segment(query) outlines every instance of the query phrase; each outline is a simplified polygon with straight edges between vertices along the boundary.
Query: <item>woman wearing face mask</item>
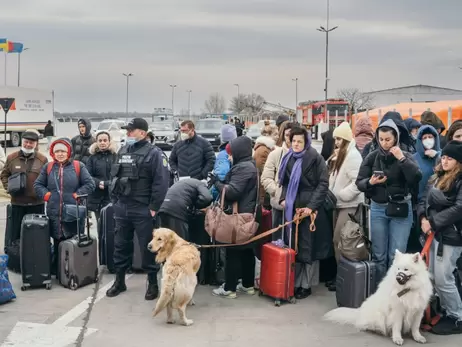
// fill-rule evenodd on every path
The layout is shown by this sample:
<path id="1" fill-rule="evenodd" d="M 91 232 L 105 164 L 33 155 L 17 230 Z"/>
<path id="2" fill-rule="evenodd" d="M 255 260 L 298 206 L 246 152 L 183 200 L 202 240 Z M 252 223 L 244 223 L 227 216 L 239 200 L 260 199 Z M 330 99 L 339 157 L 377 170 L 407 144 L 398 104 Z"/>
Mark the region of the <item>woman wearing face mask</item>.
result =
<path id="1" fill-rule="evenodd" d="M 96 219 L 98 220 L 100 216 L 100 210 L 110 202 L 109 191 L 109 187 L 111 180 L 110 172 L 113 163 L 115 162 L 117 155 L 115 144 L 111 140 L 110 134 L 105 131 L 101 131 L 96 134 L 96 142 L 90 146 L 90 157 L 87 162 L 87 168 L 95 183 L 96 189 L 89 198 L 88 205 L 89 210 L 95 212 Z"/>
<path id="2" fill-rule="evenodd" d="M 72 149 L 70 140 L 66 138 L 61 138 L 53 142 L 50 147 L 50 154 L 54 162 L 44 165 L 39 176 L 33 185 L 37 196 L 47 202 L 47 208 L 46 213 L 49 218 L 50 224 L 50 233 L 54 240 L 55 256 L 52 270 L 56 271 L 57 267 L 57 261 L 58 247 L 60 242 L 70 238 L 77 234 L 77 222 L 66 223 L 62 221 L 63 205 L 75 205 L 77 196 L 91 194 L 95 188 L 95 184 L 85 165 L 80 162 L 70 160 L 72 153 Z M 79 224 L 80 232 L 84 231 L 85 224 L 83 221 Z"/>
<path id="3" fill-rule="evenodd" d="M 370 211 L 372 247 L 372 257 L 377 266 L 377 280 L 380 282 L 393 262 L 395 251 L 405 252 L 413 220 L 411 193 L 415 184 L 421 180 L 422 174 L 417 164 L 408 152 L 404 152 L 400 149 L 399 129 L 392 119 L 388 119 L 379 126 L 376 131 L 376 139 L 379 147 L 370 153 L 362 162 L 356 182 L 358 188 L 371 200 Z"/>
<path id="4" fill-rule="evenodd" d="M 462 252 L 462 142 L 452 141 L 447 143 L 442 152 L 441 162 L 435 169 L 435 175 L 431 178 L 419 205 L 418 214 L 422 230 L 426 234 L 434 231 L 435 237 L 430 252 L 430 270 L 433 275 L 436 292 L 441 301 L 441 305 L 446 313 L 432 329 L 433 333 L 443 335 L 462 334 L 462 300 L 456 284 L 455 272 L 457 260 Z"/>

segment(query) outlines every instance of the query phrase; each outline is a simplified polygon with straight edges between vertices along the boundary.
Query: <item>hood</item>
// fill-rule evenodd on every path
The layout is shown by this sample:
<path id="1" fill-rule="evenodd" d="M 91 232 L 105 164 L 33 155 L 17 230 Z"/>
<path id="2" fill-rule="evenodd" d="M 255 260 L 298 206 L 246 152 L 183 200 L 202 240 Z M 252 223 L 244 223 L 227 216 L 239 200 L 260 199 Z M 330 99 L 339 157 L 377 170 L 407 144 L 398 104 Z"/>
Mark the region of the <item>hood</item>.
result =
<path id="1" fill-rule="evenodd" d="M 429 111 L 426 111 L 422 113 L 421 117 L 421 121 L 422 125 L 429 125 L 433 126 L 436 130 L 440 130 L 442 133 L 445 129 L 445 125 L 444 124 L 438 116 L 433 112 Z"/>
<path id="2" fill-rule="evenodd" d="M 358 118 L 355 124 L 355 130 L 354 135 L 355 137 L 361 135 L 368 135 L 372 138 L 374 135 L 372 124 L 370 117 L 363 116 Z"/>
<path id="3" fill-rule="evenodd" d="M 72 150 L 72 144 L 70 139 L 68 138 L 59 138 L 53 142 L 50 146 L 49 153 L 52 158 L 55 159 L 53 151 L 55 145 L 59 143 L 61 143 L 65 145 L 68 148 L 69 152 L 69 158 L 71 158 L 73 153 Z"/>
<path id="4" fill-rule="evenodd" d="M 381 122 L 376 131 L 375 138 L 376 136 L 378 147 L 382 153 L 387 154 L 388 154 L 388 151 L 385 151 L 380 145 L 379 138 L 378 134 L 380 129 L 383 127 L 387 127 L 391 128 L 395 131 L 397 136 L 397 140 L 395 144 L 395 146 L 398 146 L 400 142 L 400 134 L 399 129 L 395 122 L 391 119 L 389 119 L 382 122 Z"/>
<path id="5" fill-rule="evenodd" d="M 91 155 L 94 155 L 96 153 L 100 152 L 100 150 L 96 142 L 95 142 L 90 146 L 89 151 Z M 111 153 L 117 153 L 117 149 L 115 143 L 111 141 L 109 146 L 108 149 Z"/>
<path id="6" fill-rule="evenodd" d="M 276 142 L 273 138 L 266 136 L 259 136 L 255 141 L 255 145 L 254 149 L 256 150 L 258 147 L 262 145 L 265 146 L 271 150 L 275 148 L 276 144 Z"/>
<path id="7" fill-rule="evenodd" d="M 435 144 L 433 149 L 437 151 L 441 151 L 440 142 L 440 137 L 438 133 L 434 127 L 430 125 L 423 125 L 419 130 L 417 135 L 416 144 L 416 148 L 417 154 L 418 152 L 421 157 L 425 157 L 425 148 L 423 147 L 422 140 L 423 135 L 427 133 L 432 133 L 435 138 Z"/>
<path id="8" fill-rule="evenodd" d="M 231 153 L 233 160 L 233 165 L 234 165 L 242 161 L 252 160 L 252 140 L 245 136 L 240 136 L 230 142 Z"/>
<path id="9" fill-rule="evenodd" d="M 385 114 L 380 123 L 380 125 L 389 120 L 393 121 L 397 127 L 399 131 L 399 143 L 403 143 L 407 145 L 409 145 L 413 143 L 413 141 L 409 132 L 399 112 L 390 111 Z"/>
<path id="10" fill-rule="evenodd" d="M 451 126 L 449 128 L 447 132 L 447 140 L 450 141 L 453 139 L 454 133 L 460 129 L 462 129 L 462 120 L 458 120 L 454 122 L 453 122 Z"/>
<path id="11" fill-rule="evenodd" d="M 82 123 L 86 126 L 86 133 L 82 136 L 86 137 L 90 137 L 91 135 L 91 122 L 89 120 L 82 118 L 78 120 L 78 125 Z"/>
<path id="12" fill-rule="evenodd" d="M 408 131 L 411 132 L 412 129 L 416 128 L 420 128 L 422 125 L 421 123 L 413 118 L 408 118 L 404 120 L 404 123 Z"/>

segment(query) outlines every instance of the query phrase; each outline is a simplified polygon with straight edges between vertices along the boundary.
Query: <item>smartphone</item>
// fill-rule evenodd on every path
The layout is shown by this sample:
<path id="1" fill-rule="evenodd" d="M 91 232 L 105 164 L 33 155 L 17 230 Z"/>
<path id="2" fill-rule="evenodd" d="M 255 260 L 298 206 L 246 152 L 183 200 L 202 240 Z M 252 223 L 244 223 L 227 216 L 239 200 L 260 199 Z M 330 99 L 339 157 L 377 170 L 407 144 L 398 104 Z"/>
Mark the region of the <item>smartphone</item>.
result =
<path id="1" fill-rule="evenodd" d="M 380 177 L 378 178 L 383 178 L 385 175 L 383 171 L 374 171 L 373 174 L 375 176 Z"/>

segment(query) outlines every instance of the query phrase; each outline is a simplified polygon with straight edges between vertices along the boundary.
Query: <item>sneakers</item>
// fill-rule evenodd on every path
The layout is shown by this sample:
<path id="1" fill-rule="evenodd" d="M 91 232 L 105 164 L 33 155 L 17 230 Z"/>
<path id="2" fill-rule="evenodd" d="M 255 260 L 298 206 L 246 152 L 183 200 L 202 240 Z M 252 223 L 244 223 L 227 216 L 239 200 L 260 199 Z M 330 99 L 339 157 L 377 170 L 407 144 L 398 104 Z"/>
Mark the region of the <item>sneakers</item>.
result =
<path id="1" fill-rule="evenodd" d="M 255 293 L 255 289 L 252 287 L 247 288 L 242 285 L 242 283 L 238 283 L 237 288 L 236 286 L 236 291 L 239 292 L 244 293 L 250 295 L 254 295 Z"/>
<path id="2" fill-rule="evenodd" d="M 462 334 L 462 321 L 459 321 L 451 317 L 442 317 L 440 321 L 433 327 L 431 332 L 437 335 L 445 335 Z"/>
<path id="3" fill-rule="evenodd" d="M 241 282 L 239 282 L 236 288 L 237 292 L 227 291 L 225 289 L 225 284 L 224 284 L 218 288 L 212 291 L 213 295 L 233 299 L 237 297 L 237 293 L 235 292 L 244 293 L 248 295 L 254 295 L 256 290 L 252 287 L 247 288 L 243 286 Z"/>

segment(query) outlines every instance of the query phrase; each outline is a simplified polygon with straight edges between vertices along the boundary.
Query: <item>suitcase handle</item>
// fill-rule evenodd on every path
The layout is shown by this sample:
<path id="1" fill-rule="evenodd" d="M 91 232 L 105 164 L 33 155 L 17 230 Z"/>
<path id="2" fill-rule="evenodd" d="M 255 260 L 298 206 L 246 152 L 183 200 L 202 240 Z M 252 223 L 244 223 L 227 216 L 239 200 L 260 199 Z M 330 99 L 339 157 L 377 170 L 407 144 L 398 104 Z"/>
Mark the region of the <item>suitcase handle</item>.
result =
<path id="1" fill-rule="evenodd" d="M 87 240 L 82 240 L 82 236 L 80 232 L 80 218 L 77 217 L 77 233 L 78 245 L 80 246 L 84 246 L 92 243 L 90 232 L 90 227 L 88 215 L 88 203 L 87 205 L 89 195 L 87 194 L 83 194 L 79 195 L 76 195 L 76 200 L 77 212 L 79 205 L 79 201 L 85 202 L 82 204 L 85 208 L 85 219 L 87 230 Z"/>

